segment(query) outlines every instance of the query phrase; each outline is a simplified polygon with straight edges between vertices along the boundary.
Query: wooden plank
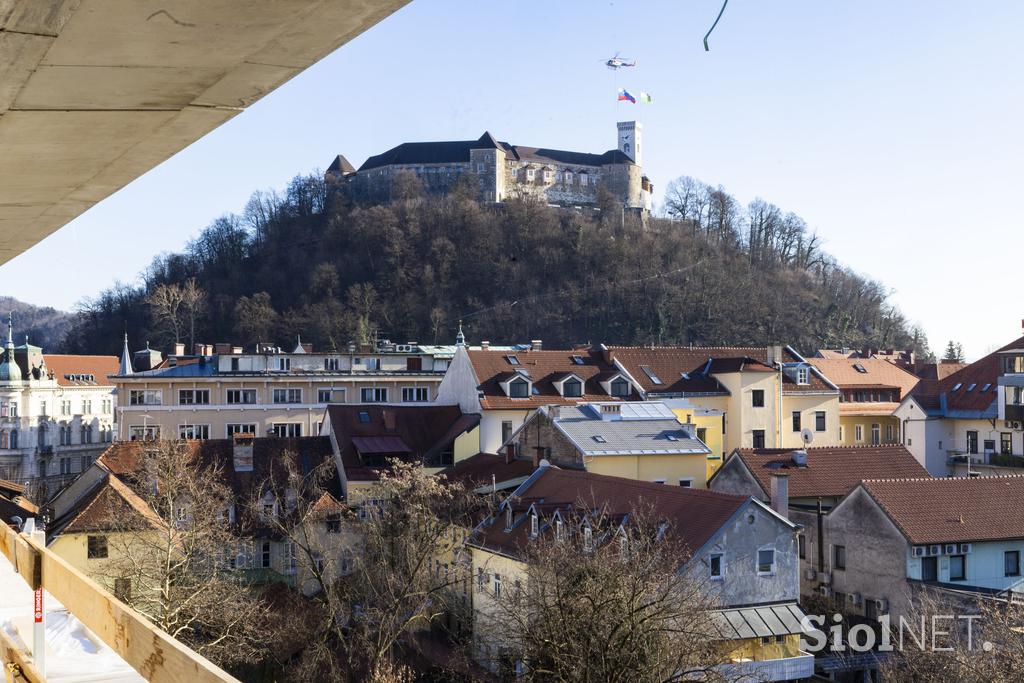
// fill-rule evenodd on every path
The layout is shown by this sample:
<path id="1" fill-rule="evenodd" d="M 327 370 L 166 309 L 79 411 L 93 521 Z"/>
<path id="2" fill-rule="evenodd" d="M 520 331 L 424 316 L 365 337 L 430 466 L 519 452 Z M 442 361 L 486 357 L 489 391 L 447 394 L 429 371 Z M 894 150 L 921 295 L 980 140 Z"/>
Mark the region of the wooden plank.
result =
<path id="1" fill-rule="evenodd" d="M 182 681 L 193 683 L 239 683 L 237 680 L 183 644 L 172 638 L 54 553 L 43 548 L 42 553 L 42 571 L 44 588 L 55 598 L 147 680 L 156 683 L 176 683 Z"/>
<path id="2" fill-rule="evenodd" d="M 12 637 L 8 635 L 4 629 L 0 628 L 0 664 L 3 668 L 4 680 L 13 683 L 45 683 L 45 679 L 36 669 L 32 663 L 30 656 L 17 647 Z M 11 666 L 18 667 L 12 671 Z"/>
<path id="3" fill-rule="evenodd" d="M 41 585 L 41 553 L 29 543 L 25 537 L 18 534 L 7 523 L 0 523 L 0 554 L 4 555 L 11 564 L 16 567 L 19 574 L 29 585 L 33 590 L 37 590 Z"/>

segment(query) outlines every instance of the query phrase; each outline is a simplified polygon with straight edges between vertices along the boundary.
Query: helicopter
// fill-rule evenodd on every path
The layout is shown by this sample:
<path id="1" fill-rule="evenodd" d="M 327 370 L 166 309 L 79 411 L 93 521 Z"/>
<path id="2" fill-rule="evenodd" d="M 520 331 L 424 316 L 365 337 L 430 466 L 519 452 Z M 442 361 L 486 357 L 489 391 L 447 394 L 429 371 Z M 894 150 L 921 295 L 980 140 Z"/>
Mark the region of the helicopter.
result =
<path id="1" fill-rule="evenodd" d="M 621 58 L 617 52 L 612 58 L 608 59 L 605 63 L 608 68 L 613 70 L 617 70 L 621 68 L 635 67 L 637 63 L 636 59 L 630 60 L 627 58 Z"/>

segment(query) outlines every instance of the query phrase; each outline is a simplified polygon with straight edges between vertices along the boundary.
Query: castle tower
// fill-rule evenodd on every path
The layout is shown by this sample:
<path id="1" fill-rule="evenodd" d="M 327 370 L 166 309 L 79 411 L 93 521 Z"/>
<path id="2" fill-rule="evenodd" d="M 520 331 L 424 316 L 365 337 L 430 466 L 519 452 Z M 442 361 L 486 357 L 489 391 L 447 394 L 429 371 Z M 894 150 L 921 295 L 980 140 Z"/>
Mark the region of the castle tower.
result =
<path id="1" fill-rule="evenodd" d="M 642 124 L 635 121 L 617 122 L 618 136 L 618 149 L 635 162 L 638 166 L 642 166 L 642 149 L 641 145 L 642 131 Z"/>

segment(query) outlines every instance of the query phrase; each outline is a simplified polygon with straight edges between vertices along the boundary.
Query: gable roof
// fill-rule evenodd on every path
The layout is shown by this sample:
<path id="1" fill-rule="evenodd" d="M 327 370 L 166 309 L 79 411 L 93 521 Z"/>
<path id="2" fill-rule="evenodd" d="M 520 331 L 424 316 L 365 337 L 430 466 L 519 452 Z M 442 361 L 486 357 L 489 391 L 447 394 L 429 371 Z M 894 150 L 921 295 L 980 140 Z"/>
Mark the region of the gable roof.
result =
<path id="1" fill-rule="evenodd" d="M 480 416 L 475 414 L 463 414 L 458 405 L 423 405 L 419 406 L 334 404 L 327 407 L 332 436 L 338 448 L 347 479 L 355 481 L 370 481 L 378 479 L 377 466 L 371 461 L 385 457 L 398 457 L 409 462 L 423 463 L 430 461 L 453 444 L 460 435 L 475 428 L 479 424 Z M 361 414 L 365 414 L 367 421 L 361 420 Z M 388 421 L 393 421 L 393 427 L 388 426 Z"/>
<path id="2" fill-rule="evenodd" d="M 621 405 L 619 419 L 602 419 L 601 404 L 588 404 L 573 406 L 562 406 L 554 409 L 543 408 L 542 412 L 553 420 L 554 424 L 576 447 L 584 456 L 684 454 L 708 454 L 711 450 L 680 423 L 671 410 L 662 404 L 626 403 Z M 531 419 L 542 419 L 539 414 Z"/>
<path id="3" fill-rule="evenodd" d="M 345 175 L 355 172 L 355 168 L 343 155 L 339 154 L 330 165 L 327 170 L 326 173 L 340 174 Z"/>
<path id="4" fill-rule="evenodd" d="M 1024 497 L 1024 475 L 1000 477 L 915 479 L 911 480 L 876 479 L 864 481 L 862 487 L 878 504 L 912 544 L 935 544 L 949 542 L 975 542 L 1024 539 L 1024 507 L 1019 503 Z"/>
<path id="5" fill-rule="evenodd" d="M 84 355 L 44 354 L 43 358 L 48 370 L 53 373 L 54 378 L 59 386 L 67 387 L 76 386 L 114 386 L 107 378 L 111 375 L 117 375 L 119 368 L 119 360 L 116 356 Z M 93 381 L 73 380 L 68 376 L 93 375 Z"/>
<path id="6" fill-rule="evenodd" d="M 112 474 L 107 474 L 87 493 L 78 500 L 61 519 L 55 521 L 52 529 L 48 529 L 48 538 L 67 533 L 84 533 L 104 531 L 136 524 L 156 529 L 164 526 L 163 520 L 127 485 Z M 116 523 L 112 516 L 116 514 Z"/>
<path id="7" fill-rule="evenodd" d="M 531 459 L 515 458 L 510 463 L 506 461 L 505 456 L 481 452 L 458 462 L 452 467 L 438 474 L 452 481 L 461 483 L 468 488 L 473 489 L 484 487 L 489 487 L 493 484 L 500 489 L 512 482 L 520 483 L 535 470 Z"/>
<path id="8" fill-rule="evenodd" d="M 611 517 L 624 517 L 638 511 L 649 512 L 672 525 L 671 530 L 691 553 L 699 550 L 749 501 L 749 497 L 728 495 L 707 490 L 663 485 L 548 466 L 541 468 L 506 501 L 517 515 L 525 513 L 533 503 L 539 505 L 545 515 L 553 515 L 556 510 L 568 513 L 580 507 L 602 510 Z M 474 536 L 473 544 L 486 549 L 513 556 L 530 541 L 528 524 L 518 523 L 510 532 L 505 530 L 504 521 L 498 520 L 493 523 L 482 525 Z"/>
<path id="9" fill-rule="evenodd" d="M 791 457 L 795 449 L 735 449 L 728 459 L 739 458 L 758 483 L 766 496 L 770 493 L 771 476 L 774 472 L 788 474 L 789 498 L 842 497 L 865 478 L 886 478 L 897 480 L 929 477 L 928 472 L 903 445 L 880 445 L 876 446 L 850 446 L 807 448 L 807 466 L 797 466 Z"/>
<path id="10" fill-rule="evenodd" d="M 778 372 L 769 363 L 770 348 L 766 346 L 750 347 L 645 347 L 609 346 L 608 349 L 613 360 L 617 361 L 646 392 L 653 395 L 719 394 L 728 396 L 728 391 L 713 375 L 738 372 Z M 812 370 L 807 386 L 798 384 L 787 375 L 783 374 L 783 392 L 788 393 L 809 393 L 834 392 L 836 388 Z M 785 363 L 798 363 L 807 361 L 789 347 L 781 347 L 782 355 L 777 361 Z M 661 382 L 656 382 L 652 374 Z"/>
<path id="11" fill-rule="evenodd" d="M 491 350 L 468 350 L 467 355 L 479 382 L 480 402 L 483 409 L 532 409 L 551 404 L 570 405 L 583 402 L 596 401 L 621 400 L 606 393 L 599 383 L 620 374 L 613 365 L 604 361 L 600 353 L 592 350 L 523 350 L 503 351 Z M 512 398 L 506 395 L 500 383 L 513 378 L 517 372 L 533 382 L 534 393 L 525 398 Z M 557 390 L 553 383 L 569 372 L 584 380 L 583 395 L 579 397 L 563 397 Z M 509 363 L 509 356 L 518 360 L 517 364 Z M 638 394 L 632 393 L 630 399 L 636 400 L 640 398 Z M 581 359 L 581 364 L 574 361 L 577 357 Z"/>
<path id="12" fill-rule="evenodd" d="M 913 398 L 930 414 L 952 417 L 979 417 L 994 418 L 998 415 L 996 402 L 998 377 L 1002 374 L 1001 352 L 1024 347 L 1024 337 L 1021 337 L 980 359 L 938 380 L 922 380 L 912 393 Z M 982 391 L 986 384 L 990 386 L 987 391 Z M 967 391 L 973 385 L 973 390 Z"/>
<path id="13" fill-rule="evenodd" d="M 827 378 L 842 389 L 877 388 L 892 388 L 899 389 L 901 397 L 908 395 L 920 381 L 918 377 L 889 361 L 876 358 L 851 358 L 831 359 L 818 358 L 809 360 L 811 364 L 821 371 Z M 857 370 L 858 365 L 864 372 Z"/>

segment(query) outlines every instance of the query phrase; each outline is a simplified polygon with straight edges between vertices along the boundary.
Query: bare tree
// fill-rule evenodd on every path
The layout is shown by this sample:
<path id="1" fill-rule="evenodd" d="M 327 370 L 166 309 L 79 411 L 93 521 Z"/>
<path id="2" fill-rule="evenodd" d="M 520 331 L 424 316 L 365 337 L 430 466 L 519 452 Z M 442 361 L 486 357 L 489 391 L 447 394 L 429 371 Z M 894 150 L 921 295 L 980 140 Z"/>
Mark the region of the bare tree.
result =
<path id="1" fill-rule="evenodd" d="M 239 581 L 233 570 L 237 556 L 245 553 L 248 543 L 231 522 L 232 499 L 218 468 L 200 464 L 186 441 L 155 441 L 139 446 L 136 466 L 124 483 L 112 482 L 113 486 L 127 489 L 121 497 L 110 497 L 106 517 L 113 523 L 108 538 L 109 558 L 95 578 L 111 587 L 126 602 L 152 620 L 155 625 L 221 665 L 230 666 L 262 660 L 269 647 L 269 610 L 258 594 Z"/>
<path id="2" fill-rule="evenodd" d="M 511 669 L 517 665 L 525 680 L 571 682 L 579 681 L 652 682 L 692 680 L 725 681 L 729 675 L 719 667 L 723 655 L 714 643 L 721 638 L 713 622 L 714 598 L 706 585 L 679 567 L 688 554 L 665 523 L 641 509 L 626 522 L 583 504 L 567 514 L 561 531 L 542 532 L 522 550 L 523 573 L 499 595 L 485 597 L 490 604 L 473 605 L 481 619 L 479 632 L 474 633 L 494 661 Z M 583 532 L 580 521 L 588 519 L 590 532 Z"/>
<path id="3" fill-rule="evenodd" d="M 205 291 L 199 287 L 195 278 L 189 278 L 181 288 L 181 299 L 185 317 L 187 318 L 189 324 L 190 346 L 194 349 L 195 341 L 195 330 L 197 317 L 201 315 L 205 307 L 207 295 Z"/>
<path id="4" fill-rule="evenodd" d="M 152 319 L 155 326 L 164 330 L 174 343 L 178 343 L 181 339 L 182 317 L 184 303 L 183 288 L 176 284 L 161 284 L 156 285 L 145 301 L 149 306 Z"/>

